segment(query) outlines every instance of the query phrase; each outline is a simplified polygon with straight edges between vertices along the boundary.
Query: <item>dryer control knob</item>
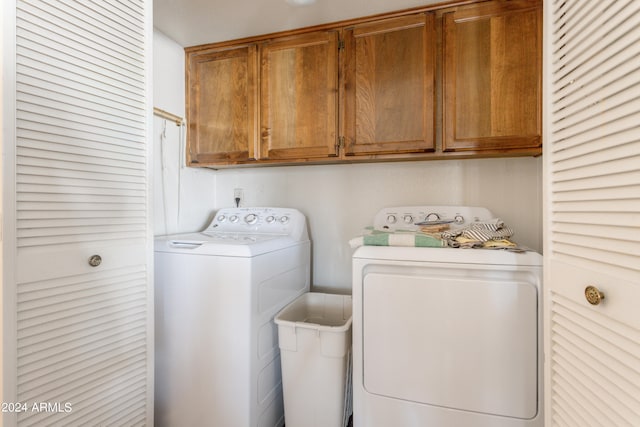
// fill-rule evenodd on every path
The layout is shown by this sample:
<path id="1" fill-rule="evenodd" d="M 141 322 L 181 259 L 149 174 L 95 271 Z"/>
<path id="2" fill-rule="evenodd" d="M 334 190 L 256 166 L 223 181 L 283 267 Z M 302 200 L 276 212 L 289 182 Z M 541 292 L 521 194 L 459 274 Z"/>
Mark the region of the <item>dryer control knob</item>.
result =
<path id="1" fill-rule="evenodd" d="M 257 222 L 258 218 L 259 217 L 255 214 L 247 214 L 244 219 L 247 224 L 254 224 Z"/>
<path id="2" fill-rule="evenodd" d="M 404 223 L 409 224 L 413 223 L 413 217 L 410 215 L 405 215 L 403 218 Z"/>
<path id="3" fill-rule="evenodd" d="M 457 224 L 463 224 L 464 222 L 464 217 L 461 215 L 456 215 L 454 218 L 454 222 Z"/>
<path id="4" fill-rule="evenodd" d="M 425 219 L 427 221 L 436 221 L 440 220 L 440 216 L 436 213 L 431 213 L 427 215 Z"/>
<path id="5" fill-rule="evenodd" d="M 240 218 L 236 215 L 232 215 L 229 219 L 232 223 L 236 223 L 239 219 Z"/>
<path id="6" fill-rule="evenodd" d="M 387 218 L 387 223 L 393 224 L 396 223 L 397 219 L 395 215 L 388 215 Z"/>
<path id="7" fill-rule="evenodd" d="M 266 218 L 266 222 L 270 224 L 274 222 L 275 221 L 275 217 L 272 215 L 271 215 Z"/>
<path id="8" fill-rule="evenodd" d="M 288 216 L 284 216 L 280 218 L 280 222 L 283 224 L 285 224 L 289 222 L 289 218 Z"/>

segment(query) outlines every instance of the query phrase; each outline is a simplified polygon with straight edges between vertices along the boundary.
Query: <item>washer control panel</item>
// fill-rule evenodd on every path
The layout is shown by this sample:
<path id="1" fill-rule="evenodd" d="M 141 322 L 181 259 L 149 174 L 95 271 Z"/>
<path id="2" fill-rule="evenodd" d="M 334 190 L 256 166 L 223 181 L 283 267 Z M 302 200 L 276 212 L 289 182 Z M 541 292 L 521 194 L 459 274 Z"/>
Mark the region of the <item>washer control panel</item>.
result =
<path id="1" fill-rule="evenodd" d="M 492 219 L 493 215 L 488 209 L 480 207 L 456 206 L 435 206 L 425 205 L 423 206 L 411 206 L 393 207 L 385 208 L 379 211 L 374 218 L 374 229 L 382 231 L 397 231 L 401 230 L 414 231 L 419 230 L 421 226 L 444 224 L 449 224 L 451 228 L 456 228 L 465 227 L 474 222 Z"/>
<path id="2" fill-rule="evenodd" d="M 307 239 L 306 220 L 303 214 L 296 209 L 286 208 L 258 207 L 243 207 L 241 208 L 223 208 L 217 211 L 212 221 L 203 232 L 207 234 L 217 233 L 267 234 L 272 235 L 290 236 L 296 239 Z"/>

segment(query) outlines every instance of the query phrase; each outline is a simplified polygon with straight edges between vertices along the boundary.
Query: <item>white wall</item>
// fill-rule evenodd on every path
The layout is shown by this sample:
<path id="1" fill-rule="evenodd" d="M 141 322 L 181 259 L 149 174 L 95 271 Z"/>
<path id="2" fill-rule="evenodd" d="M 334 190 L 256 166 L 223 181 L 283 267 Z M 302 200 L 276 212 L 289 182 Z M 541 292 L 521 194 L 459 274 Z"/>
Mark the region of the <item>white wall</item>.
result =
<path id="1" fill-rule="evenodd" d="M 233 188 L 244 189 L 244 206 L 280 206 L 297 208 L 307 216 L 313 245 L 313 283 L 317 290 L 350 292 L 351 284 L 350 264 L 352 251 L 347 243 L 349 239 L 359 234 L 362 228 L 370 224 L 377 210 L 385 206 L 427 204 L 453 204 L 485 206 L 517 231 L 514 240 L 536 250 L 541 251 L 541 171 L 541 158 L 510 158 L 506 159 L 489 159 L 334 165 L 249 168 L 213 171 L 188 168 L 182 169 L 181 220 L 176 223 L 176 196 L 174 190 L 178 174 L 174 168 L 166 171 L 165 180 L 170 182 L 167 200 L 169 228 L 176 231 L 192 231 L 204 227 L 214 209 L 233 205 Z M 156 31 L 156 55 L 162 54 L 162 58 L 156 58 L 156 94 L 165 89 L 158 85 L 167 86 L 172 92 L 182 87 L 184 80 L 183 49 Z M 184 111 L 184 91 L 171 97 L 162 92 L 166 105 L 155 103 L 159 107 L 173 112 Z M 177 151 L 171 151 L 167 164 L 177 165 Z M 164 234 L 162 221 L 156 220 L 156 234 Z M 160 186 L 156 184 L 156 200 L 162 200 Z M 161 204 L 156 202 L 157 217 L 162 219 Z M 156 176 L 155 183 L 162 181 Z"/>
<path id="2" fill-rule="evenodd" d="M 349 239 L 358 235 L 364 227 L 371 224 L 374 215 L 381 207 L 399 205 L 441 204 L 486 206 L 517 231 L 513 239 L 538 251 L 541 247 L 541 160 L 532 158 L 516 158 L 363 164 L 351 164 L 320 166 L 302 166 L 223 170 L 217 171 L 216 194 L 216 207 L 232 206 L 234 188 L 243 188 L 246 206 L 282 206 L 298 208 L 307 216 L 313 247 L 313 284 L 323 289 L 334 288 L 350 290 L 350 264 L 352 251 L 348 244 Z"/>
<path id="3" fill-rule="evenodd" d="M 185 167 L 183 155 L 186 129 L 156 116 L 154 120 L 153 201 L 154 235 L 174 234 L 178 232 L 195 230 L 203 228 L 209 219 L 215 200 L 215 187 L 216 175 L 212 171 Z M 154 77 L 154 106 L 181 117 L 185 117 L 185 73 L 183 48 L 157 30 L 154 33 Z M 166 125 L 166 139 L 161 137 Z"/>

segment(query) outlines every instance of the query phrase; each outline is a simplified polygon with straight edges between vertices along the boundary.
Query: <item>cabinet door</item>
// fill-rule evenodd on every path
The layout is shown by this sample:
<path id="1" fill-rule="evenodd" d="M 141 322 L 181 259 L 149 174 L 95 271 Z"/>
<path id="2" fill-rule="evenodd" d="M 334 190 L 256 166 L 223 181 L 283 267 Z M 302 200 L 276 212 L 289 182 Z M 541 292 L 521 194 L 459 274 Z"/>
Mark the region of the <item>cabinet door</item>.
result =
<path id="1" fill-rule="evenodd" d="M 434 150 L 434 97 L 435 53 L 434 19 L 432 14 L 421 14 L 359 25 L 345 31 L 345 155 L 360 155 L 390 153 L 426 152 Z"/>
<path id="2" fill-rule="evenodd" d="M 262 47 L 261 60 L 261 158 L 276 159 L 301 159 L 337 156 L 337 139 L 338 31 L 323 31 L 284 38 L 265 43 Z"/>
<path id="3" fill-rule="evenodd" d="M 444 51 L 443 61 L 444 121 L 443 151 L 540 149 L 541 143 L 541 2 L 537 0 L 515 0 L 510 2 L 494 1 L 459 8 L 443 15 Z"/>
<path id="4" fill-rule="evenodd" d="M 219 163 L 231 163 L 255 159 L 255 149 L 257 141 L 257 95 L 257 50 L 255 45 L 249 45 L 212 51 L 187 53 L 187 121 L 189 126 L 188 141 L 189 163 L 193 165 Z"/>

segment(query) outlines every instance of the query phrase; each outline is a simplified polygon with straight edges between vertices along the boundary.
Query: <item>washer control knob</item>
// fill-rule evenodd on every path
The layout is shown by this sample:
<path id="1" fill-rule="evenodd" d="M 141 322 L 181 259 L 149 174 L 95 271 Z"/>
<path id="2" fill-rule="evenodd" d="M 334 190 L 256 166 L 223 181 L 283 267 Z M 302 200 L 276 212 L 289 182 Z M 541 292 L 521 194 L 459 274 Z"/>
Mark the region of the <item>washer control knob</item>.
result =
<path id="1" fill-rule="evenodd" d="M 232 215 L 229 219 L 232 223 L 236 223 L 239 219 L 240 218 L 236 215 Z"/>
<path id="2" fill-rule="evenodd" d="M 461 215 L 456 215 L 454 218 L 454 222 L 457 224 L 463 224 L 464 222 L 464 217 Z"/>
<path id="3" fill-rule="evenodd" d="M 271 215 L 266 218 L 266 222 L 270 224 L 274 222 L 275 221 L 275 217 L 272 215 Z"/>
<path id="4" fill-rule="evenodd" d="M 387 223 L 393 224 L 396 223 L 397 219 L 395 215 L 392 214 L 387 216 Z"/>
<path id="5" fill-rule="evenodd" d="M 404 215 L 403 219 L 404 223 L 409 224 L 413 223 L 413 217 L 410 215 Z"/>
<path id="6" fill-rule="evenodd" d="M 436 213 L 431 213 L 427 215 L 425 219 L 427 220 L 425 221 L 436 221 L 440 220 L 440 216 Z"/>
<path id="7" fill-rule="evenodd" d="M 217 218 L 218 221 L 220 222 L 224 222 L 226 220 L 226 216 L 224 215 L 219 215 Z"/>
<path id="8" fill-rule="evenodd" d="M 289 222 L 289 218 L 288 216 L 284 216 L 280 218 L 280 222 L 283 224 L 287 224 Z"/>
<path id="9" fill-rule="evenodd" d="M 258 220 L 258 216 L 255 214 L 247 214 L 244 219 L 247 224 L 255 224 L 257 221 Z"/>

